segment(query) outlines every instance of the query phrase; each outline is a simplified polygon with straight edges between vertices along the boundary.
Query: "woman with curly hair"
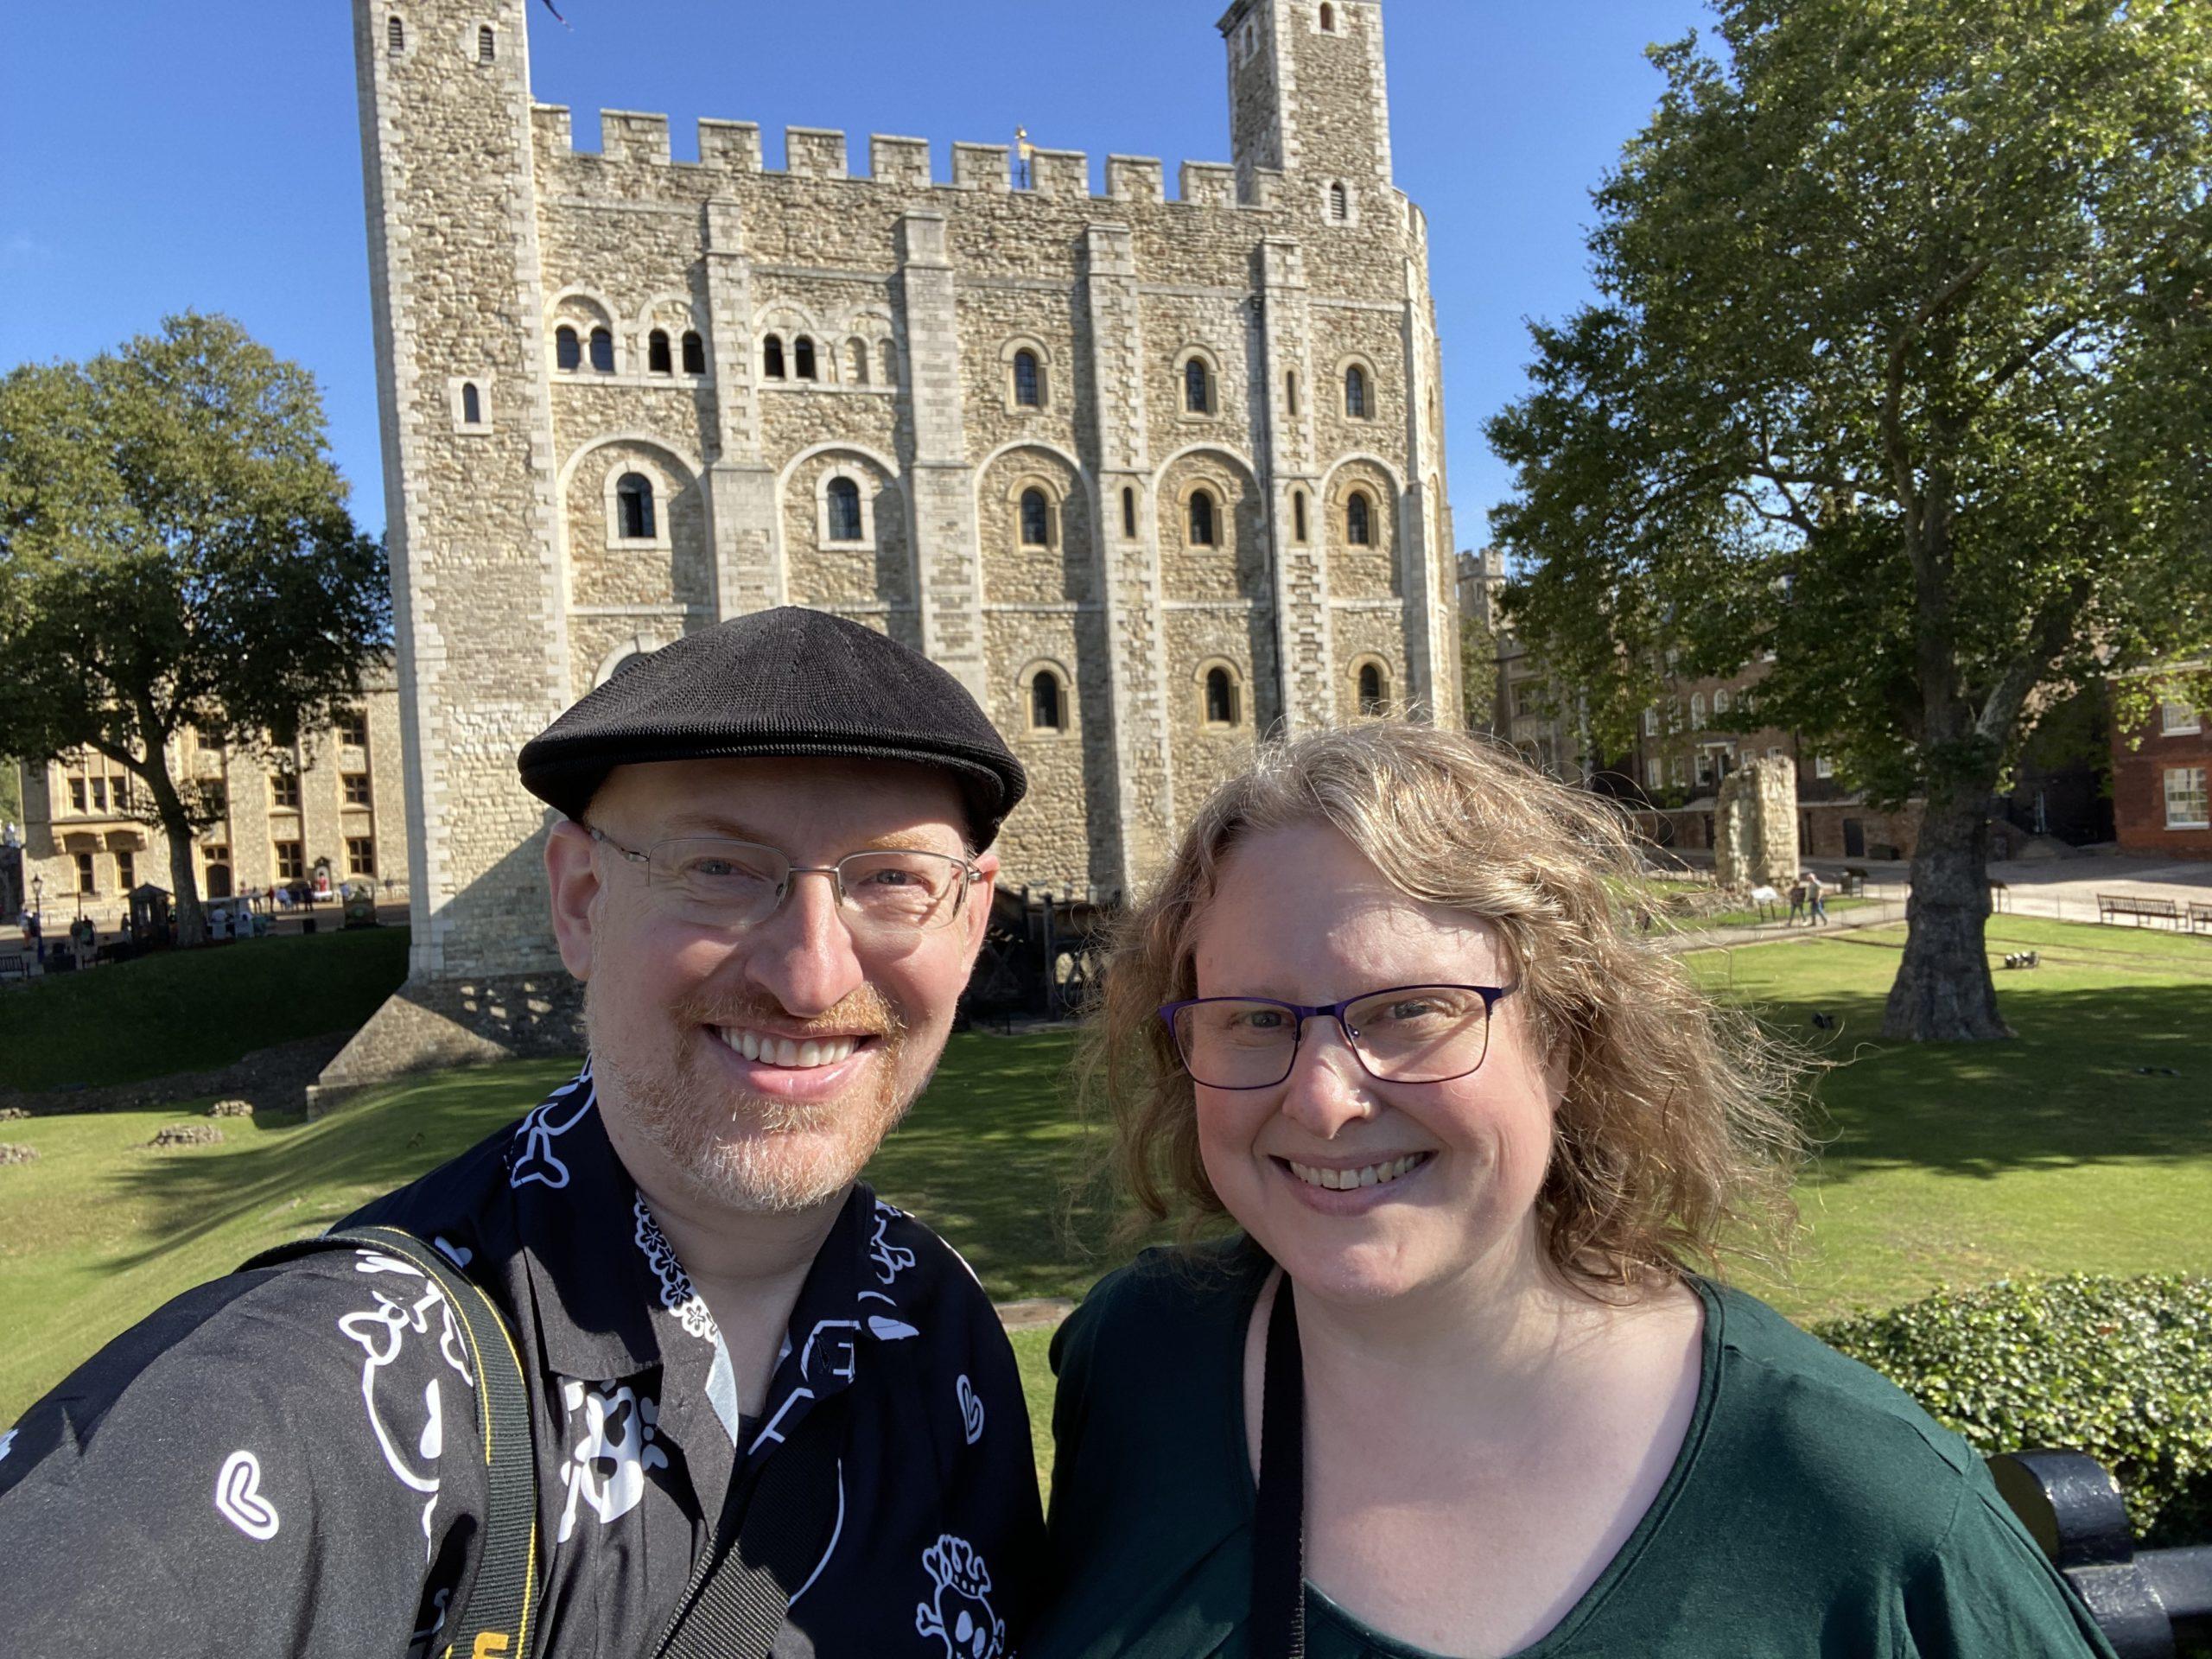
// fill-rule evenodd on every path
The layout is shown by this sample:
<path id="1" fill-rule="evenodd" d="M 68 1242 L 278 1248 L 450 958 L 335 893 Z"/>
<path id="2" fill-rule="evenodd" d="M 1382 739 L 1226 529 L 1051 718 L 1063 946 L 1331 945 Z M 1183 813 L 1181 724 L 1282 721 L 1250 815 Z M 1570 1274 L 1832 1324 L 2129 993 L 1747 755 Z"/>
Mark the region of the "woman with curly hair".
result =
<path id="1" fill-rule="evenodd" d="M 1479 1656 L 2077 1655 L 2110 1652 L 1966 1447 L 1896 1389 L 1713 1276 L 1722 1255 L 1781 1235 L 1800 1146 L 1787 1057 L 1621 923 L 1639 865 L 1618 814 L 1480 741 L 1402 723 L 1374 723 L 1273 745 L 1205 806 L 1117 944 L 1093 1041 L 1094 1077 L 1111 1104 L 1121 1173 L 1142 1211 L 1234 1236 L 1147 1255 L 1100 1283 L 1056 1338 L 1055 1605 L 1024 1648 L 1028 1659 Z"/>

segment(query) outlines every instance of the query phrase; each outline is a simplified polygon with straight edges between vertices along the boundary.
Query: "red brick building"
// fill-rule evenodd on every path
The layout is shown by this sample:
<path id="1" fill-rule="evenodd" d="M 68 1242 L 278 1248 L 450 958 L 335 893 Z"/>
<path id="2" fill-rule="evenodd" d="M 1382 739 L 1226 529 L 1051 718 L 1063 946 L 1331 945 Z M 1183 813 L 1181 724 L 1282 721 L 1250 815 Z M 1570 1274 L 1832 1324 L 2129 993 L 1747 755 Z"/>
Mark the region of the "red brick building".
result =
<path id="1" fill-rule="evenodd" d="M 2212 857 L 2212 811 L 2208 811 L 2208 778 L 2212 776 L 2212 712 L 2171 702 L 2160 705 L 2145 725 L 2129 729 L 2114 728 L 2113 747 L 2113 787 L 2117 838 L 2123 852 L 2163 856 Z"/>

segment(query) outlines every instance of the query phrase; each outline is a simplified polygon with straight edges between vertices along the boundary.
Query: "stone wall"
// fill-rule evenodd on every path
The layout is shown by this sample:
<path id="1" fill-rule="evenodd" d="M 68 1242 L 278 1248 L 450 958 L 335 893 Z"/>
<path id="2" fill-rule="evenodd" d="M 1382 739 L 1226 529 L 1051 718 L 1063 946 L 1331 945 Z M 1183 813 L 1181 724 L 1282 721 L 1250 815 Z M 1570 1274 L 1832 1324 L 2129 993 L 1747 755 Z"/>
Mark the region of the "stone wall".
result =
<path id="1" fill-rule="evenodd" d="M 1715 870 L 1721 885 L 1732 887 L 1787 887 L 1801 868 L 1795 766 L 1785 758 L 1763 758 L 1746 763 L 1722 781 L 1715 817 Z"/>

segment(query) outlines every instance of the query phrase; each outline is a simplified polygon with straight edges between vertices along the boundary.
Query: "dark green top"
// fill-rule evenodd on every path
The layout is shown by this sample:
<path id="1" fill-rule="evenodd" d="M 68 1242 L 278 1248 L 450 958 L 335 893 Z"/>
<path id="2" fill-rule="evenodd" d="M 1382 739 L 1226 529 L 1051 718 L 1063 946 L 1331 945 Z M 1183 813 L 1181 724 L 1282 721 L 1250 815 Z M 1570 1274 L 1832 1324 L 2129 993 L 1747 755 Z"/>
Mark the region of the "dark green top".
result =
<path id="1" fill-rule="evenodd" d="M 1566 1618 L 1523 1654 L 1532 1659 L 1869 1659 L 1917 1655 L 2020 1659 L 2112 1654 L 2093 1623 L 1995 1491 L 1979 1457 L 1893 1385 L 1805 1334 L 1762 1303 L 1735 1290 L 1694 1281 L 1706 1308 L 1700 1383 L 1691 1423 L 1669 1478 L 1626 1543 Z M 1244 1334 L 1269 1264 L 1255 1247 L 1242 1243 L 1180 1253 L 1154 1251 L 1100 1282 L 1054 1339 L 1056 1464 L 1050 1516 L 1056 1594 L 1024 1649 L 1025 1659 L 1192 1659 L 1245 1656 L 1255 1491 L 1242 1402 Z M 1421 1650 L 1370 1629 L 1308 1587 L 1308 1651 L 1313 1659 L 1427 1659 Z"/>

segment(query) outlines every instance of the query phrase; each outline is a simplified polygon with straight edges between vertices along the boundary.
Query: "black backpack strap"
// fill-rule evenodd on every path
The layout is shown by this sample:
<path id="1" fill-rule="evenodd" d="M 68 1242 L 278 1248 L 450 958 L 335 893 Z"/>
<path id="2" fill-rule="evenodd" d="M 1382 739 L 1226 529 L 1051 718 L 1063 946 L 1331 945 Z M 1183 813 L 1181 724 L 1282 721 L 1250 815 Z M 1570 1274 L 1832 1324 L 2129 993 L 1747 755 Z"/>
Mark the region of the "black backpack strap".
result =
<path id="1" fill-rule="evenodd" d="M 1303 1659 L 1306 1650 L 1303 1552 L 1304 1402 L 1302 1361 L 1291 1280 L 1285 1274 L 1280 1279 L 1266 1339 L 1262 1392 L 1261 1464 L 1254 1528 L 1249 1648 L 1254 1659 Z"/>
<path id="2" fill-rule="evenodd" d="M 446 1609 L 447 1659 L 529 1659 L 537 1639 L 537 1498 L 528 1380 L 507 1323 L 486 1293 L 433 1247 L 407 1231 L 383 1225 L 339 1230 L 275 1247 L 241 1264 L 238 1272 L 272 1267 L 328 1250 L 375 1249 L 412 1265 L 440 1287 L 458 1319 L 469 1349 L 487 1471 L 486 1511 L 475 1571 L 465 1600 L 456 1598 Z"/>
<path id="3" fill-rule="evenodd" d="M 736 1471 L 722 1513 L 671 1623 L 653 1650 L 654 1659 L 768 1659 L 797 1592 L 806 1586 L 842 1516 L 842 1469 L 838 1453 L 845 1414 L 842 1394 L 817 1403 L 791 1439 L 770 1455 L 746 1499 Z"/>

